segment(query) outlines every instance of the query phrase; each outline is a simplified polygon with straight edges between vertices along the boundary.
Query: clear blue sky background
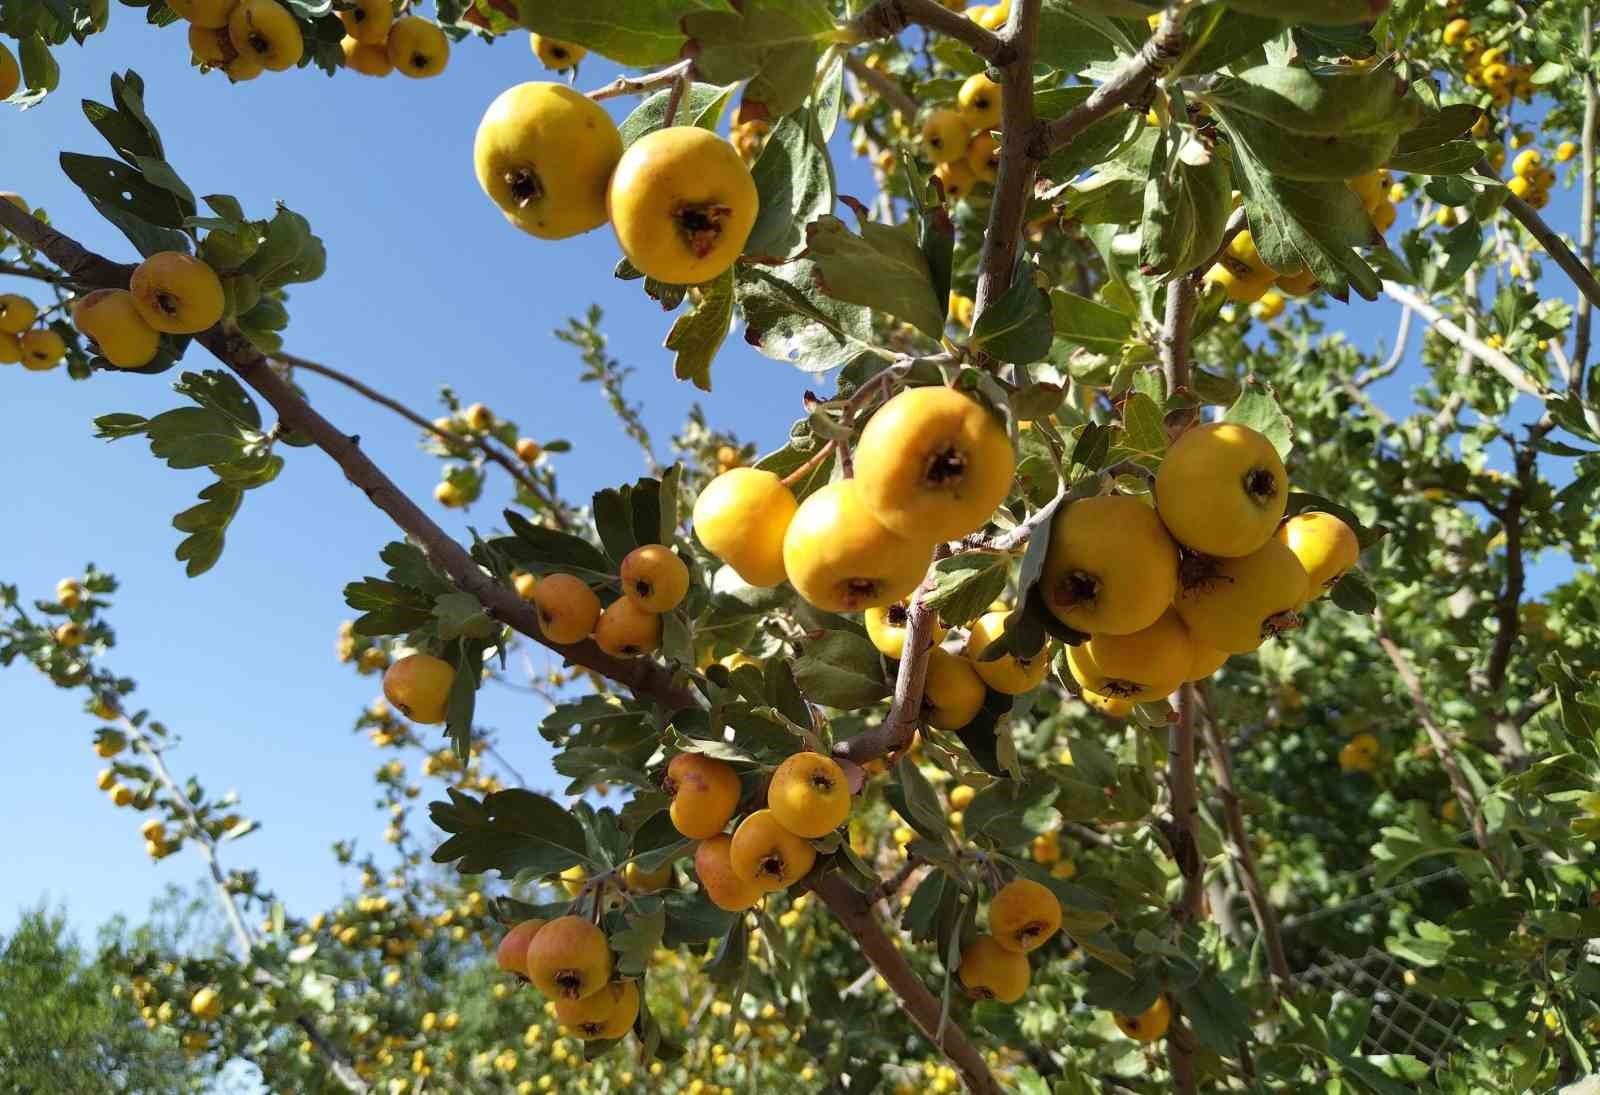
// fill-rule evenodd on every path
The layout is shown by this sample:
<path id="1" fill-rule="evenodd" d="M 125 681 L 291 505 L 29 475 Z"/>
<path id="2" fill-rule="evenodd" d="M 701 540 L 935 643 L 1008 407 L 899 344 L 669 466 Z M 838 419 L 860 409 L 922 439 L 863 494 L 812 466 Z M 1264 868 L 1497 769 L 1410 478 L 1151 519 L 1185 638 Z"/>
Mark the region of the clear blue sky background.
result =
<path id="1" fill-rule="evenodd" d="M 643 474 L 639 453 L 617 431 L 596 387 L 576 384 L 577 356 L 548 333 L 595 302 L 606 308 L 613 354 L 637 370 L 629 389 L 659 443 L 668 439 L 694 401 L 765 449 L 780 443 L 812 378 L 751 352 L 736 331 L 719 357 L 709 398 L 671 379 L 671 357 L 660 345 L 672 318 L 610 273 L 618 255 L 608 230 L 560 243 L 539 242 L 509 227 L 475 185 L 470 147 L 481 112 L 505 86 L 542 76 L 522 37 L 458 45 L 444 76 L 426 82 L 290 71 L 237 86 L 190 69 L 182 27 L 154 30 L 135 11 L 113 5 L 110 32 L 59 50 L 62 85 L 42 106 L 24 113 L 0 107 L 0 189 L 19 191 L 86 244 L 128 261 L 135 253 L 58 170 L 59 151 L 107 152 L 78 107 L 82 98 L 108 99 L 108 74 L 133 64 L 147 81 L 147 104 L 174 164 L 197 193 L 230 192 L 260 217 L 280 198 L 307 217 L 328 245 L 328 275 L 294 291 L 286 348 L 355 373 L 426 414 L 435 414 L 437 385 L 448 382 L 468 401 L 482 400 L 534 438 L 570 437 L 576 450 L 556 459 L 569 498 Z M 372 809 L 371 772 L 384 756 L 348 727 L 378 686 L 333 660 L 344 582 L 379 570 L 375 553 L 398 533 L 316 450 L 290 450 L 281 480 L 249 497 L 216 570 L 190 581 L 171 555 L 180 536 L 168 525 L 208 477 L 168 470 L 137 439 L 110 445 L 92 438 L 91 419 L 113 410 L 152 414 L 178 404 L 166 377 L 99 374 L 85 384 L 11 368 L 0 373 L 0 465 L 8 469 L 0 580 L 18 582 L 31 600 L 91 559 L 124 582 L 111 616 L 120 640 L 107 663 L 141 682 L 137 698 L 184 737 L 171 763 L 217 792 L 232 786 L 264 830 L 226 849 L 231 865 L 254 866 L 299 915 L 325 907 L 349 888 L 327 848 L 343 836 L 377 848 L 386 819 Z M 70 696 L 22 665 L 1 674 L 7 777 L 0 822 L 11 835 L 0 894 L 0 934 L 45 894 L 87 931 L 118 911 L 138 918 L 168 881 L 190 882 L 202 869 L 191 853 L 150 864 L 137 831 L 140 815 L 114 808 L 94 785 L 93 722 Z M 317 405 L 419 499 L 438 481 L 437 461 L 418 450 L 414 431 L 385 411 L 309 374 L 302 379 Z M 535 786 L 556 787 L 536 725 L 544 711 L 536 699 L 487 689 L 479 703 L 481 721 L 505 730 L 504 749 Z M 1330 316 L 1360 346 L 1392 338 L 1397 309 L 1357 303 Z M 493 527 L 506 494 L 498 476 L 468 515 L 432 510 L 449 530 Z M 1416 372 L 1408 366 L 1380 392 L 1385 405 L 1402 413 Z M 615 74 L 604 62 L 586 62 L 580 85 L 596 87 Z M 1574 222 L 1572 194 L 1555 195 L 1552 219 L 1568 229 Z M 841 163 L 843 191 L 869 197 L 863 173 Z M 214 364 L 197 348 L 182 367 L 201 370 Z M 39 293 L 37 286 L 0 278 L 0 290 Z M 441 788 L 425 780 L 424 802 Z"/>

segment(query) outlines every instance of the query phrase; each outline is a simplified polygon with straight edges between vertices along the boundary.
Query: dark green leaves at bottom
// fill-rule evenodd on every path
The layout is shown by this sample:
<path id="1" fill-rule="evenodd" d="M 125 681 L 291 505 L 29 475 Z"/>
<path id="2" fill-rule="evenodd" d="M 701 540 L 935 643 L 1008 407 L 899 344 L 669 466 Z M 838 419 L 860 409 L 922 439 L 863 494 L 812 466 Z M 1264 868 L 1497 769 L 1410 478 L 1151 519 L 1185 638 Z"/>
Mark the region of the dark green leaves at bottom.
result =
<path id="1" fill-rule="evenodd" d="M 826 631 L 819 638 L 807 643 L 794 667 L 795 679 L 811 702 L 844 709 L 864 707 L 887 696 L 891 686 L 884 673 L 882 659 L 875 647 L 864 637 L 847 631 Z"/>
<path id="2" fill-rule="evenodd" d="M 676 319 L 663 345 L 674 354 L 674 377 L 680 380 L 688 380 L 703 391 L 711 391 L 710 371 L 714 357 L 727 336 L 732 321 L 734 301 L 734 275 L 731 268 L 715 280 L 701 286 L 701 299 L 690 311 Z"/>

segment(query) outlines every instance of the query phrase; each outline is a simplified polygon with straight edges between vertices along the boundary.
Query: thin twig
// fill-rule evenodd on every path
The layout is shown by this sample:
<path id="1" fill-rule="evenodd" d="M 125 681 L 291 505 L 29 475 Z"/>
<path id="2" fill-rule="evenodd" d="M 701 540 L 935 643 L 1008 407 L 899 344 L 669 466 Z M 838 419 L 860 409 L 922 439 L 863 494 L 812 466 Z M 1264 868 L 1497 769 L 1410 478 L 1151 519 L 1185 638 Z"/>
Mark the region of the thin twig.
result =
<path id="1" fill-rule="evenodd" d="M 888 75 L 869 66 L 853 55 L 846 55 L 844 62 L 849 72 L 858 82 L 871 88 L 894 109 L 899 111 L 909 126 L 919 112 L 919 105 L 899 83 Z"/>
<path id="2" fill-rule="evenodd" d="M 1556 263 L 1568 276 L 1591 305 L 1600 304 L 1600 285 L 1586 264 L 1580 260 L 1560 237 L 1526 201 L 1508 193 L 1503 205 L 1545 249 Z M 1477 163 L 1478 173 L 1493 177 L 1494 172 L 1484 159 Z"/>
<path id="3" fill-rule="evenodd" d="M 841 44 L 852 45 L 875 39 L 894 37 L 910 25 L 918 24 L 963 42 L 991 64 L 999 67 L 1010 63 L 1014 56 L 1014 47 L 1011 43 L 958 12 L 952 11 L 935 0 L 878 0 L 844 26 L 836 37 Z"/>
<path id="4" fill-rule="evenodd" d="M 1385 279 L 1382 286 L 1386 295 L 1417 312 L 1443 337 L 1468 354 L 1490 367 L 1517 390 L 1542 401 L 1548 398 L 1549 394 L 1530 381 L 1520 368 L 1503 353 L 1487 344 L 1453 322 L 1409 288 Z"/>
<path id="5" fill-rule="evenodd" d="M 663 69 L 639 76 L 620 76 L 611 83 L 587 93 L 588 98 L 598 101 L 621 96 L 645 94 L 676 82 L 680 77 L 692 76 L 694 59 L 685 59 Z"/>
<path id="6" fill-rule="evenodd" d="M 63 275 L 52 272 L 9 263 L 0 263 L 0 275 L 32 279 L 54 284 L 62 284 L 71 280 Z"/>

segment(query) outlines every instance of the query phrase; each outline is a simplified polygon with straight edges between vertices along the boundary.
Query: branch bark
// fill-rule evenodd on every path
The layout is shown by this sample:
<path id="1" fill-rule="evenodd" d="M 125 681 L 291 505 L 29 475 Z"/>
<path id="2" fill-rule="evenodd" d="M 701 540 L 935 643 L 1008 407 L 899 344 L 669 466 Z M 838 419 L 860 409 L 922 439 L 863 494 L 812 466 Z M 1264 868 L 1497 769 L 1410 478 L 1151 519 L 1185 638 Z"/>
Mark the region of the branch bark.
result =
<path id="1" fill-rule="evenodd" d="M 1579 244 L 1585 269 L 1594 266 L 1596 198 L 1595 191 L 1595 151 L 1597 116 L 1600 112 L 1600 99 L 1592 66 L 1585 65 L 1582 74 L 1585 104 L 1581 140 L 1581 181 L 1582 189 Z M 1578 301 L 1573 360 L 1569 376 L 1569 393 L 1582 398 L 1591 342 L 1594 300 L 1584 293 Z M 1594 45 L 1593 26 L 1594 13 L 1592 5 L 1586 4 L 1582 12 L 1582 57 L 1592 57 Z"/>
<path id="2" fill-rule="evenodd" d="M 1588 267 L 1544 220 L 1534 208 L 1522 199 L 1508 193 L 1503 205 L 1543 247 L 1556 263 L 1568 276 L 1591 306 L 1600 304 L 1600 285 Z M 1483 159 L 1477 163 L 1477 171 L 1492 178 L 1496 173 Z"/>
<path id="3" fill-rule="evenodd" d="M 941 1022 L 942 1004 L 919 978 L 893 939 L 884 931 L 865 896 L 858 893 L 839 874 L 823 875 L 811 888 L 858 943 L 865 956 L 899 999 L 903 1010 L 925 1037 L 934 1044 L 962 1075 L 968 1089 L 976 1095 L 1000 1095 L 1003 1090 L 981 1054 L 957 1022 Z"/>
<path id="4" fill-rule="evenodd" d="M 1015 273 L 1027 209 L 1037 169 L 1037 159 L 1030 153 L 1038 125 L 1035 114 L 1033 90 L 1033 57 L 1041 0 L 1015 0 L 1004 34 L 1016 54 L 1013 62 L 1001 69 L 1002 109 L 1000 157 L 993 199 L 981 249 L 974 308 L 975 320 L 1010 287 Z"/>
<path id="5" fill-rule="evenodd" d="M 1519 367 L 1503 353 L 1491 347 L 1453 322 L 1409 288 L 1385 279 L 1383 286 L 1385 294 L 1419 314 L 1442 336 L 1465 352 L 1490 367 L 1518 391 L 1542 401 L 1546 400 L 1549 394 L 1531 382 Z"/>
<path id="6" fill-rule="evenodd" d="M 693 78 L 694 59 L 685 59 L 658 71 L 638 76 L 620 76 L 611 83 L 587 93 L 587 97 L 596 101 L 628 95 L 638 95 L 673 85 L 683 79 Z"/>
<path id="7" fill-rule="evenodd" d="M 893 37 L 911 25 L 921 25 L 962 42 L 991 64 L 1002 68 L 1014 59 L 1014 45 L 958 12 L 950 10 L 935 0 L 879 0 L 844 26 L 837 39 L 844 45 L 853 45 L 875 39 Z"/>

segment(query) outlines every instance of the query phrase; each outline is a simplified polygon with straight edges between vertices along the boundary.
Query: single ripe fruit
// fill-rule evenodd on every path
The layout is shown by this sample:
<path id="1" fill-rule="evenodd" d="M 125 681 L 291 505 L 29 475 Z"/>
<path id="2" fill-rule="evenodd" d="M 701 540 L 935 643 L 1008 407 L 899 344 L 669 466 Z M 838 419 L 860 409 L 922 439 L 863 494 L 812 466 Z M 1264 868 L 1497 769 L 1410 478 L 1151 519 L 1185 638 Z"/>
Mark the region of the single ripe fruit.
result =
<path id="1" fill-rule="evenodd" d="M 388 702 L 414 722 L 426 725 L 440 724 L 445 720 L 449 694 L 454 682 L 455 672 L 452 666 L 442 659 L 426 654 L 415 654 L 400 659 L 388 667 L 383 676 L 383 691 Z"/>
<path id="2" fill-rule="evenodd" d="M 406 15 L 394 22 L 387 39 L 387 51 L 390 62 L 401 74 L 413 78 L 427 78 L 439 75 L 446 67 L 449 57 L 448 40 L 438 25 L 416 16 Z"/>
<path id="3" fill-rule="evenodd" d="M 583 47 L 544 36 L 533 32 L 530 36 L 530 46 L 533 53 L 545 68 L 558 72 L 563 72 L 575 67 L 587 56 L 587 50 Z"/>
<path id="4" fill-rule="evenodd" d="M 116 782 L 110 789 L 109 796 L 116 807 L 125 807 L 131 804 L 134 798 L 133 790 L 122 783 Z"/>
<path id="5" fill-rule="evenodd" d="M 214 1020 L 221 1015 L 223 1008 L 223 1001 L 215 989 L 207 987 L 199 990 L 191 997 L 190 1010 L 198 1018 L 209 1021 Z"/>
<path id="6" fill-rule="evenodd" d="M 1288 547 L 1300 562 L 1308 577 L 1308 597 L 1319 597 L 1333 586 L 1358 560 L 1360 545 L 1353 530 L 1340 518 L 1324 512 L 1307 512 L 1289 518 L 1277 531 L 1276 538 Z"/>
<path id="7" fill-rule="evenodd" d="M 1138 1015 L 1127 1015 L 1113 1012 L 1113 1019 L 1119 1029 L 1127 1036 L 1137 1041 L 1148 1043 L 1160 1039 L 1168 1029 L 1171 1017 L 1170 1006 L 1165 995 L 1160 995 L 1150 1007 Z"/>
<path id="8" fill-rule="evenodd" d="M 130 280 L 130 288 L 138 313 L 149 326 L 159 332 L 175 334 L 194 334 L 209 329 L 222 319 L 225 305 L 223 288 L 216 274 L 205 262 L 180 252 L 168 251 L 152 255 L 137 267 Z M 276 8 L 274 0 L 246 0 L 235 13 L 247 5 L 264 2 Z"/>
<path id="9" fill-rule="evenodd" d="M 83 625 L 75 622 L 66 622 L 57 627 L 54 632 L 54 638 L 57 644 L 65 648 L 72 649 L 82 645 L 88 635 Z"/>
<path id="10" fill-rule="evenodd" d="M 1248 555 L 1270 539 L 1284 513 L 1287 500 L 1287 478 L 1283 463 L 1272 443 L 1258 431 L 1238 424 L 1222 422 L 1199 425 L 1186 431 L 1173 443 L 1160 467 L 1155 484 L 1158 513 L 1173 537 L 1191 550 L 1208 555 L 1234 558 Z"/>
<path id="11" fill-rule="evenodd" d="M 530 438 L 519 438 L 515 446 L 516 455 L 525 463 L 532 464 L 537 461 L 543 450 L 539 443 Z"/>
<path id="12" fill-rule="evenodd" d="M 974 999 L 1014 1003 L 1026 992 L 1030 978 L 1029 964 L 1025 955 L 1002 947 L 992 935 L 979 935 L 963 950 L 958 970 L 959 977 L 963 985 Z"/>
<path id="13" fill-rule="evenodd" d="M 1051 538 L 1041 577 L 1041 588 L 1050 611 L 1066 625 L 1087 633 L 1128 634 L 1152 625 L 1172 602 L 1178 588 L 1178 548 L 1153 508 L 1130 496 L 1101 495 L 1066 503 L 1052 519 Z"/>
<path id="14" fill-rule="evenodd" d="M 240 56 L 250 58 L 268 70 L 283 71 L 293 67 L 301 60 L 304 50 L 304 42 L 300 26 L 288 9 L 275 0 L 243 0 L 233 9 L 228 21 L 229 38 Z"/>
<path id="15" fill-rule="evenodd" d="M 1048 641 L 1038 654 L 1031 658 L 1019 658 L 1010 653 L 986 662 L 981 656 L 989 645 L 1001 637 L 1012 611 L 988 612 L 972 625 L 964 653 L 985 685 L 1005 695 L 1022 695 L 1038 687 L 1048 674 L 1054 646 Z"/>
<path id="16" fill-rule="evenodd" d="M 393 11 L 390 0 L 353 0 L 354 5 L 351 9 L 338 11 L 338 15 L 349 37 L 364 45 L 385 46 L 393 21 Z"/>
<path id="17" fill-rule="evenodd" d="M 726 911 L 740 912 L 750 908 L 759 902 L 765 891 L 760 885 L 740 878 L 734 871 L 731 860 L 732 838 L 722 833 L 700 842 L 695 853 L 695 871 L 700 884 L 713 904 Z"/>
<path id="18" fill-rule="evenodd" d="M 669 812 L 674 826 L 683 836 L 699 840 L 706 840 L 722 832 L 733 815 L 742 793 L 738 775 L 727 762 L 699 754 L 682 752 L 669 763 L 664 789 L 672 800 Z"/>
<path id="19" fill-rule="evenodd" d="M 497 965 L 501 970 L 526 978 L 528 947 L 534 937 L 548 922 L 538 918 L 532 918 L 520 922 L 509 930 L 502 938 L 497 948 L 496 957 Z"/>
<path id="20" fill-rule="evenodd" d="M 21 82 L 21 70 L 16 58 L 4 44 L 0 44 L 0 100 L 9 99 L 18 89 Z"/>
<path id="21" fill-rule="evenodd" d="M 1101 714 L 1114 719 L 1125 719 L 1132 711 L 1134 705 L 1127 700 L 1115 697 L 1105 696 L 1085 690 L 1080 697 L 1087 706 Z"/>
<path id="22" fill-rule="evenodd" d="M 602 612 L 599 599 L 586 583 L 572 575 L 558 573 L 545 576 L 536 586 L 534 598 L 544 636 L 552 642 L 563 645 L 581 642 L 593 632 Z"/>
<path id="23" fill-rule="evenodd" d="M 905 537 L 924 542 L 959 538 L 984 525 L 1009 492 L 1015 469 L 1014 454 L 1004 425 L 979 402 L 951 388 L 935 386 L 907 389 L 889 400 L 873 415 L 862 432 L 854 457 L 855 479 L 862 502 L 887 527 Z"/>
<path id="24" fill-rule="evenodd" d="M 998 128 L 1001 120 L 1002 106 L 1002 93 L 1001 86 L 981 72 L 969 77 L 963 84 L 957 96 L 960 117 L 968 130 L 983 132 Z"/>
<path id="25" fill-rule="evenodd" d="M 1137 703 L 1153 701 L 1168 694 L 1184 681 L 1192 659 L 1192 648 L 1188 630 L 1176 611 L 1169 609 L 1156 623 L 1145 629 L 1128 635 L 1095 635 L 1080 645 L 1067 647 L 1069 671 L 1084 691 Z"/>
<path id="26" fill-rule="evenodd" d="M 932 546 L 926 538 L 904 538 L 880 524 L 861 496 L 858 478 L 839 480 L 809 495 L 789 523 L 783 545 L 784 568 L 792 585 L 807 602 L 827 612 L 853 612 L 894 603 L 910 595 L 920 584 L 931 562 Z"/>
<path id="27" fill-rule="evenodd" d="M 996 943 L 1004 949 L 1025 954 L 1047 942 L 1061 927 L 1062 911 L 1058 900 L 1048 888 L 1031 880 L 1019 878 L 1007 884 L 996 893 L 989 906 L 989 929 Z"/>
<path id="28" fill-rule="evenodd" d="M 445 480 L 437 484 L 434 489 L 434 497 L 439 503 L 447 508 L 460 508 L 466 506 L 472 500 L 467 491 L 455 481 Z"/>
<path id="29" fill-rule="evenodd" d="M 730 847 L 730 860 L 734 873 L 741 879 L 769 892 L 787 888 L 811 870 L 816 858 L 816 850 L 808 841 L 785 828 L 771 809 L 763 809 L 748 815 L 735 830 Z"/>
<path id="30" fill-rule="evenodd" d="M 46 328 L 38 328 L 26 332 L 19 338 L 19 344 L 23 366 L 30 371 L 44 371 L 55 367 L 65 357 L 66 349 L 65 341 L 53 330 Z"/>
<path id="31" fill-rule="evenodd" d="M 193 56 L 210 66 L 222 66 L 236 54 L 225 28 L 219 29 L 203 27 L 197 24 L 191 24 L 187 32 L 187 39 Z"/>
<path id="32" fill-rule="evenodd" d="M 393 65 L 389 60 L 386 48 L 383 44 L 373 44 L 363 43 L 352 37 L 347 36 L 340 42 L 347 67 L 364 75 L 376 77 L 385 77 L 393 71 Z"/>
<path id="33" fill-rule="evenodd" d="M 898 601 L 892 604 L 868 609 L 864 615 L 864 622 L 869 638 L 878 651 L 887 657 L 898 660 L 902 657 L 909 617 L 908 605 L 903 601 Z M 932 615 L 931 641 L 937 645 L 944 637 L 948 629 L 940 624 L 937 614 Z"/>
<path id="34" fill-rule="evenodd" d="M 97 755 L 104 759 L 109 759 L 118 755 L 126 748 L 126 737 L 122 733 L 108 730 L 100 734 L 97 739 L 95 749 Z"/>
<path id="35" fill-rule="evenodd" d="M 699 494 L 693 510 L 693 527 L 702 544 L 752 586 L 771 588 L 785 581 L 784 541 L 799 504 L 790 490 L 775 473 L 753 468 L 735 466 L 714 478 Z"/>
<path id="36" fill-rule="evenodd" d="M 1341 769 L 1346 772 L 1371 772 L 1376 769 L 1381 750 L 1381 746 L 1376 737 L 1370 733 L 1361 733 L 1356 735 L 1342 747 L 1338 755 L 1338 762 Z"/>
<path id="37" fill-rule="evenodd" d="M 594 628 L 593 636 L 597 645 L 605 652 L 615 657 L 638 657 L 654 651 L 660 646 L 662 628 L 660 616 L 645 610 L 629 597 L 620 597 L 605 608 Z"/>
<path id="38" fill-rule="evenodd" d="M 607 222 L 606 191 L 612 173 L 623 153 L 622 141 L 614 121 L 600 105 L 560 83 L 526 82 L 505 90 L 490 105 L 479 125 L 474 144 L 474 166 L 479 185 L 513 225 L 541 239 L 561 239 L 587 232 Z"/>
<path id="39" fill-rule="evenodd" d="M 587 919 L 571 915 L 558 918 L 547 924 L 533 936 L 528 948 L 527 965 L 529 979 L 551 1000 L 581 1000 L 601 990 L 609 981 L 612 968 L 611 955 L 606 938 L 601 929 Z"/>
<path id="40" fill-rule="evenodd" d="M 169 0 L 168 6 L 178 15 L 196 27 L 204 29 L 224 29 L 228 24 L 229 16 L 235 5 L 236 0 Z"/>
<path id="41" fill-rule="evenodd" d="M 670 612 L 680 604 L 689 588 L 689 573 L 685 563 L 668 547 L 656 543 L 636 548 L 625 557 L 619 569 L 624 596 L 643 612 L 658 614 Z"/>
<path id="42" fill-rule="evenodd" d="M 848 782 L 841 767 L 829 757 L 815 752 L 801 752 L 788 757 L 774 772 L 768 789 L 767 802 L 769 810 L 783 827 L 797 836 L 818 840 L 836 829 L 850 813 L 851 798 Z"/>
<path id="43" fill-rule="evenodd" d="M 15 294 L 0 295 L 0 333 L 20 334 L 32 326 L 37 316 L 37 308 L 28 298 Z"/>
<path id="44" fill-rule="evenodd" d="M 100 770 L 97 774 L 96 781 L 97 788 L 103 791 L 110 791 L 116 782 L 116 776 L 112 769 L 108 768 Z"/>
<path id="45" fill-rule="evenodd" d="M 136 368 L 149 363 L 159 350 L 159 333 L 146 323 L 139 313 L 131 293 L 126 290 L 101 289 L 92 292 L 72 304 L 72 320 L 78 330 L 96 342 L 103 357 L 119 368 Z"/>
<path id="46" fill-rule="evenodd" d="M 938 109 L 928 115 L 921 128 L 921 142 L 927 158 L 935 164 L 949 163 L 965 157 L 969 140 L 970 131 L 961 114 L 954 110 Z"/>
<path id="47" fill-rule="evenodd" d="M 945 200 L 951 203 L 957 202 L 967 197 L 976 187 L 978 180 L 976 175 L 964 159 L 938 165 L 934 173 L 941 185 Z"/>
<path id="48" fill-rule="evenodd" d="M 1195 640 L 1191 634 L 1191 655 L 1190 664 L 1185 676 L 1185 681 L 1200 681 L 1208 678 L 1223 666 L 1229 656 L 1228 652 L 1209 647 Z"/>
<path id="49" fill-rule="evenodd" d="M 973 720 L 984 703 L 986 692 L 984 683 L 970 661 L 936 647 L 931 651 L 927 667 L 921 717 L 931 726 L 945 730 L 959 730 Z"/>
<path id="50" fill-rule="evenodd" d="M 674 870 L 670 862 L 652 871 L 641 868 L 637 862 L 629 861 L 623 868 L 623 883 L 630 892 L 639 893 L 653 892 L 672 887 L 674 880 Z"/>
<path id="51" fill-rule="evenodd" d="M 608 189 L 608 207 L 618 243 L 630 263 L 645 275 L 673 284 L 699 285 L 717 278 L 737 260 L 755 222 L 760 202 L 752 175 L 733 145 L 710 131 L 693 126 L 673 126 L 652 132 L 634 142 L 622 155 Z"/>
<path id="52" fill-rule="evenodd" d="M 640 1002 L 637 982 L 633 981 L 609 982 L 599 991 L 581 1000 L 556 999 L 555 1004 L 556 1017 L 566 1031 L 582 1040 L 621 1038 L 631 1030 L 638 1015 Z"/>
<path id="53" fill-rule="evenodd" d="M 992 184 L 997 178 L 1000 154 L 1000 142 L 988 132 L 975 135 L 969 144 L 966 155 L 966 162 L 978 182 Z"/>
<path id="54" fill-rule="evenodd" d="M 1293 551 L 1278 539 L 1269 539 L 1259 550 L 1241 558 L 1218 558 L 1206 571 L 1185 584 L 1174 605 L 1195 641 L 1230 654 L 1251 652 L 1267 639 L 1299 625 L 1295 612 L 1309 598 L 1311 591 L 1307 575 Z"/>
<path id="55" fill-rule="evenodd" d="M 576 864 L 559 872 L 560 884 L 570 897 L 576 898 L 582 895 L 588 877 L 586 869 L 580 864 Z"/>

